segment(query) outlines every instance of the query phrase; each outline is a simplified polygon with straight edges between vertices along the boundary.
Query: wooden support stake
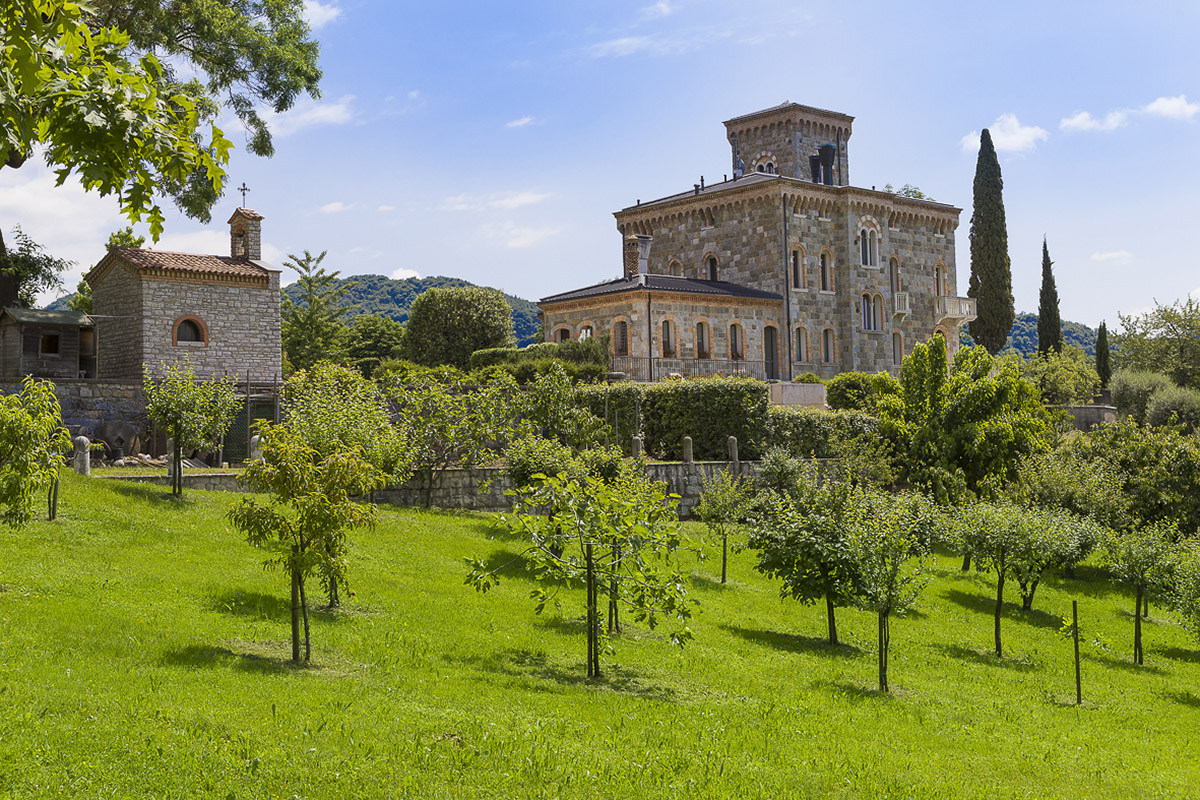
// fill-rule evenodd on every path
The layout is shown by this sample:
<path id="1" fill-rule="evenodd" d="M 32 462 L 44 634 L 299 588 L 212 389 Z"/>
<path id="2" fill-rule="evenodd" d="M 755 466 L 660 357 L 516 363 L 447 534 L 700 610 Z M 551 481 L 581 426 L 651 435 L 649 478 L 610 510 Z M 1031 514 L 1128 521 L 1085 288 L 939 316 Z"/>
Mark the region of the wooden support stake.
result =
<path id="1" fill-rule="evenodd" d="M 1072 601 L 1073 627 L 1074 655 L 1076 687 L 1076 704 L 1080 705 L 1082 700 L 1081 691 L 1081 674 L 1080 661 L 1079 638 L 1079 627 L 1077 601 Z"/>

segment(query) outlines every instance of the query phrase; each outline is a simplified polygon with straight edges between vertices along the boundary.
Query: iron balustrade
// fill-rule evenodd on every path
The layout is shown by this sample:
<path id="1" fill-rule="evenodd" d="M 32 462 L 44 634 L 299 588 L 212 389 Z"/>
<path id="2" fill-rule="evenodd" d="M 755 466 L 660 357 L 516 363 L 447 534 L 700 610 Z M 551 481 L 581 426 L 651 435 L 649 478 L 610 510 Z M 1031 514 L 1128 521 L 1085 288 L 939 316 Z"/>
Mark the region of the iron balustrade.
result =
<path id="1" fill-rule="evenodd" d="M 612 371 L 622 373 L 630 380 L 642 382 L 651 382 L 675 376 L 686 377 L 713 376 L 742 376 L 765 380 L 775 380 L 779 378 L 779 369 L 765 361 L 755 361 L 743 359 L 658 357 L 613 356 L 611 364 Z"/>

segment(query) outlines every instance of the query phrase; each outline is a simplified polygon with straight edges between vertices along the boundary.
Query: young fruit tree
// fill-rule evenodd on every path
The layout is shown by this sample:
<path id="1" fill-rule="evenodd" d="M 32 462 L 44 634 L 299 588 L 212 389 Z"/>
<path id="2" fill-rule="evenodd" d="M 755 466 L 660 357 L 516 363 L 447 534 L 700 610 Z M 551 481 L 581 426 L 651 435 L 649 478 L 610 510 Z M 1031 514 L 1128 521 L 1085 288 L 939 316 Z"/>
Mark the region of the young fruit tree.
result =
<path id="1" fill-rule="evenodd" d="M 1174 541 L 1178 534 L 1177 529 L 1166 523 L 1157 523 L 1131 531 L 1120 533 L 1111 532 L 1103 537 L 1102 546 L 1105 563 L 1116 579 L 1132 588 L 1135 594 L 1134 631 L 1134 662 L 1139 665 L 1144 664 L 1141 627 L 1143 601 L 1150 589 L 1163 582 L 1175 548 Z"/>
<path id="2" fill-rule="evenodd" d="M 1045 572 L 1050 568 L 1073 566 L 1093 548 L 1100 535 L 1100 528 L 1092 522 L 1062 509 L 1040 509 L 1030 508 L 1023 511 L 1026 516 L 1025 524 L 1020 526 L 1021 541 L 1012 555 L 1011 570 L 1020 587 L 1023 611 L 1031 611 L 1035 593 Z"/>
<path id="3" fill-rule="evenodd" d="M 182 497 L 182 458 L 184 452 L 203 447 L 215 447 L 226 432 L 242 403 L 236 395 L 233 379 L 227 376 L 208 380 L 198 379 L 189 360 L 165 365 L 160 363 L 159 377 L 155 378 L 148 368 L 144 368 L 144 390 L 147 416 L 173 440 L 173 450 L 168 456 L 173 462 L 172 495 Z"/>
<path id="4" fill-rule="evenodd" d="M 963 551 L 973 558 L 978 571 L 995 571 L 997 584 L 994 617 L 994 645 L 997 658 L 1002 658 L 1001 619 L 1006 578 L 1014 574 L 1018 559 L 1028 546 L 1031 525 L 1026 509 L 1014 504 L 1004 502 L 976 503 L 962 511 L 959 521 L 958 539 Z"/>
<path id="5" fill-rule="evenodd" d="M 67 431 L 62 425 L 60 406 L 53 392 L 54 386 L 51 382 L 25 377 L 21 392 L 0 396 L 0 522 L 16 527 L 27 523 L 32 517 L 34 500 L 55 484 L 64 452 L 70 448 L 70 439 Z"/>
<path id="6" fill-rule="evenodd" d="M 1186 546 L 1179 551 L 1173 564 L 1170 597 L 1171 606 L 1182 620 L 1184 625 L 1193 636 L 1200 639 L 1200 548 L 1193 541 L 1190 546 Z"/>
<path id="7" fill-rule="evenodd" d="M 731 476 L 727 470 L 722 470 L 704 481 L 700 498 L 694 513 L 706 526 L 710 534 L 720 540 L 722 548 L 721 575 L 721 584 L 727 583 L 728 534 L 743 521 L 753 501 L 753 489 L 748 479 Z"/>
<path id="8" fill-rule="evenodd" d="M 366 459 L 360 448 L 339 448 L 323 457 L 286 423 L 259 425 L 263 458 L 250 462 L 240 480 L 253 491 L 271 495 L 267 505 L 247 496 L 229 510 L 227 517 L 234 528 L 245 534 L 249 543 L 272 553 L 265 563 L 266 568 L 279 567 L 290 576 L 291 590 L 292 661 L 300 662 L 300 621 L 303 616 L 305 662 L 312 658 L 309 614 L 305 585 L 307 578 L 318 573 L 327 583 L 345 580 L 345 558 L 337 555 L 345 552 L 345 538 L 349 530 L 374 524 L 375 506 L 352 501 L 383 485 L 384 475 Z"/>
<path id="9" fill-rule="evenodd" d="M 668 500 L 659 485 L 628 476 L 612 483 L 593 476 L 563 475 L 544 478 L 517 493 L 516 512 L 504 518 L 508 528 L 531 542 L 520 556 L 528 559 L 538 581 L 569 587 L 581 585 L 585 588 L 585 623 L 587 643 L 586 677 L 601 678 L 600 655 L 607 647 L 599 610 L 601 592 L 607 592 L 610 599 L 632 610 L 635 619 L 655 628 L 659 616 L 674 618 L 679 625 L 670 635 L 672 643 L 681 644 L 693 636 L 687 625 L 691 612 L 686 583 L 677 561 L 677 554 L 691 544 L 677 523 L 674 500 Z M 490 570 L 482 560 L 467 559 L 471 570 L 466 581 L 483 593 L 497 584 L 500 567 Z M 558 607 L 557 591 L 539 588 L 530 593 L 540 614 L 552 599 Z"/>
<path id="10" fill-rule="evenodd" d="M 378 388 L 355 369 L 326 362 L 320 362 L 309 369 L 294 373 L 282 387 L 282 404 L 290 429 L 317 453 L 317 460 L 324 459 L 343 449 L 358 449 L 364 459 L 380 472 L 385 483 L 391 485 L 403 484 L 412 475 L 414 454 L 410 447 L 407 429 L 393 424 L 386 400 Z M 340 605 L 338 580 L 332 575 L 326 586 L 330 608 Z M 344 559 L 344 550 L 326 554 L 333 560 Z"/>
<path id="11" fill-rule="evenodd" d="M 847 539 L 847 551 L 857 576 L 853 601 L 858 607 L 876 613 L 878 623 L 878 671 L 880 692 L 889 692 L 888 673 L 891 616 L 909 609 L 928 583 L 929 551 L 935 520 L 931 503 L 923 495 L 907 493 L 896 495 L 873 489 L 863 489 L 855 493 Z"/>

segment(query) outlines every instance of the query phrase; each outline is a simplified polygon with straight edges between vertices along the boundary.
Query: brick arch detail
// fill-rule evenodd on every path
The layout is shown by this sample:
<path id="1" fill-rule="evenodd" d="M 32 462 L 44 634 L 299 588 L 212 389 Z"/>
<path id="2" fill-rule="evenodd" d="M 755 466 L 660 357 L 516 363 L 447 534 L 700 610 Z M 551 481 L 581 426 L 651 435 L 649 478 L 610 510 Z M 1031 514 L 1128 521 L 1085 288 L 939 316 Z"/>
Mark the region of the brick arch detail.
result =
<path id="1" fill-rule="evenodd" d="M 200 331 L 201 337 L 201 341 L 206 348 L 209 344 L 209 334 L 207 324 L 200 317 L 193 315 L 183 315 L 174 322 L 172 329 L 172 345 L 179 345 L 178 335 L 180 326 L 185 322 L 190 321 L 197 325 Z"/>

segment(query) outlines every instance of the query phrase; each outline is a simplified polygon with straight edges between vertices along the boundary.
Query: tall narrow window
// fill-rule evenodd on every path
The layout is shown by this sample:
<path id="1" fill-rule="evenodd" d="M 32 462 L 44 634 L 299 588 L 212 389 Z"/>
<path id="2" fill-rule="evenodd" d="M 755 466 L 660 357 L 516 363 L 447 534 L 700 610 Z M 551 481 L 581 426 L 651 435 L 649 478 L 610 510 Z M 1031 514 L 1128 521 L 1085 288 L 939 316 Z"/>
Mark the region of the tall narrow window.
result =
<path id="1" fill-rule="evenodd" d="M 863 266 L 869 264 L 867 233 L 866 231 L 862 231 L 859 238 L 860 244 L 860 262 Z"/>
<path id="2" fill-rule="evenodd" d="M 672 326 L 670 320 L 664 320 L 662 324 L 662 357 L 667 358 L 674 357 L 675 353 L 672 334 Z"/>
<path id="3" fill-rule="evenodd" d="M 594 332 L 592 326 L 583 326 L 580 331 L 579 338 L 580 341 L 586 340 L 592 338 Z"/>
<path id="4" fill-rule="evenodd" d="M 874 308 L 871 296 L 868 294 L 863 294 L 860 299 L 861 301 L 861 325 L 863 330 L 874 330 L 875 326 L 874 324 L 873 313 Z"/>
<path id="5" fill-rule="evenodd" d="M 835 355 L 834 333 L 830 328 L 823 331 L 823 359 L 824 363 L 833 363 Z"/>
<path id="6" fill-rule="evenodd" d="M 731 324 L 729 333 L 730 337 L 730 358 L 735 360 L 744 358 L 743 344 L 740 325 L 736 323 Z"/>
<path id="7" fill-rule="evenodd" d="M 615 354 L 619 356 L 628 356 L 629 352 L 628 335 L 628 323 L 624 321 L 620 321 L 615 324 L 614 341 Z"/>
<path id="8" fill-rule="evenodd" d="M 873 316 L 874 330 L 882 331 L 884 328 L 884 311 L 882 295 L 876 295 L 874 299 L 874 311 Z"/>
<path id="9" fill-rule="evenodd" d="M 793 250 L 791 254 L 792 288 L 799 289 L 803 288 L 803 281 L 801 271 L 801 260 L 799 250 Z"/>
<path id="10" fill-rule="evenodd" d="M 795 359 L 799 362 L 808 362 L 806 329 L 803 327 L 798 327 L 795 331 Z"/>
<path id="11" fill-rule="evenodd" d="M 901 286 L 899 270 L 899 261 L 895 258 L 891 258 L 889 262 L 889 275 L 891 288 L 893 292 L 901 291 Z"/>
<path id="12" fill-rule="evenodd" d="M 824 252 L 820 254 L 820 287 L 821 291 L 831 291 L 832 285 L 828 258 L 828 254 Z"/>
<path id="13" fill-rule="evenodd" d="M 707 264 L 708 272 L 708 280 L 713 281 L 718 281 L 718 263 L 716 257 L 709 257 Z"/>
<path id="14" fill-rule="evenodd" d="M 703 322 L 696 323 L 696 338 L 695 342 L 696 352 L 696 358 L 701 359 L 705 359 L 709 357 L 708 335 L 708 326 Z"/>
<path id="15" fill-rule="evenodd" d="M 860 256 L 861 264 L 865 266 L 873 266 L 877 265 L 878 242 L 878 236 L 876 231 L 872 230 L 863 230 L 860 234 Z"/>
<path id="16" fill-rule="evenodd" d="M 940 297 L 946 295 L 945 275 L 943 266 L 939 264 L 935 268 L 935 294 Z"/>
<path id="17" fill-rule="evenodd" d="M 562 328 L 557 331 L 557 341 L 560 343 L 570 340 L 570 331 L 566 328 Z"/>
<path id="18" fill-rule="evenodd" d="M 893 365 L 900 366 L 904 357 L 903 348 L 903 341 L 901 333 L 893 333 L 892 342 L 892 351 Z"/>

